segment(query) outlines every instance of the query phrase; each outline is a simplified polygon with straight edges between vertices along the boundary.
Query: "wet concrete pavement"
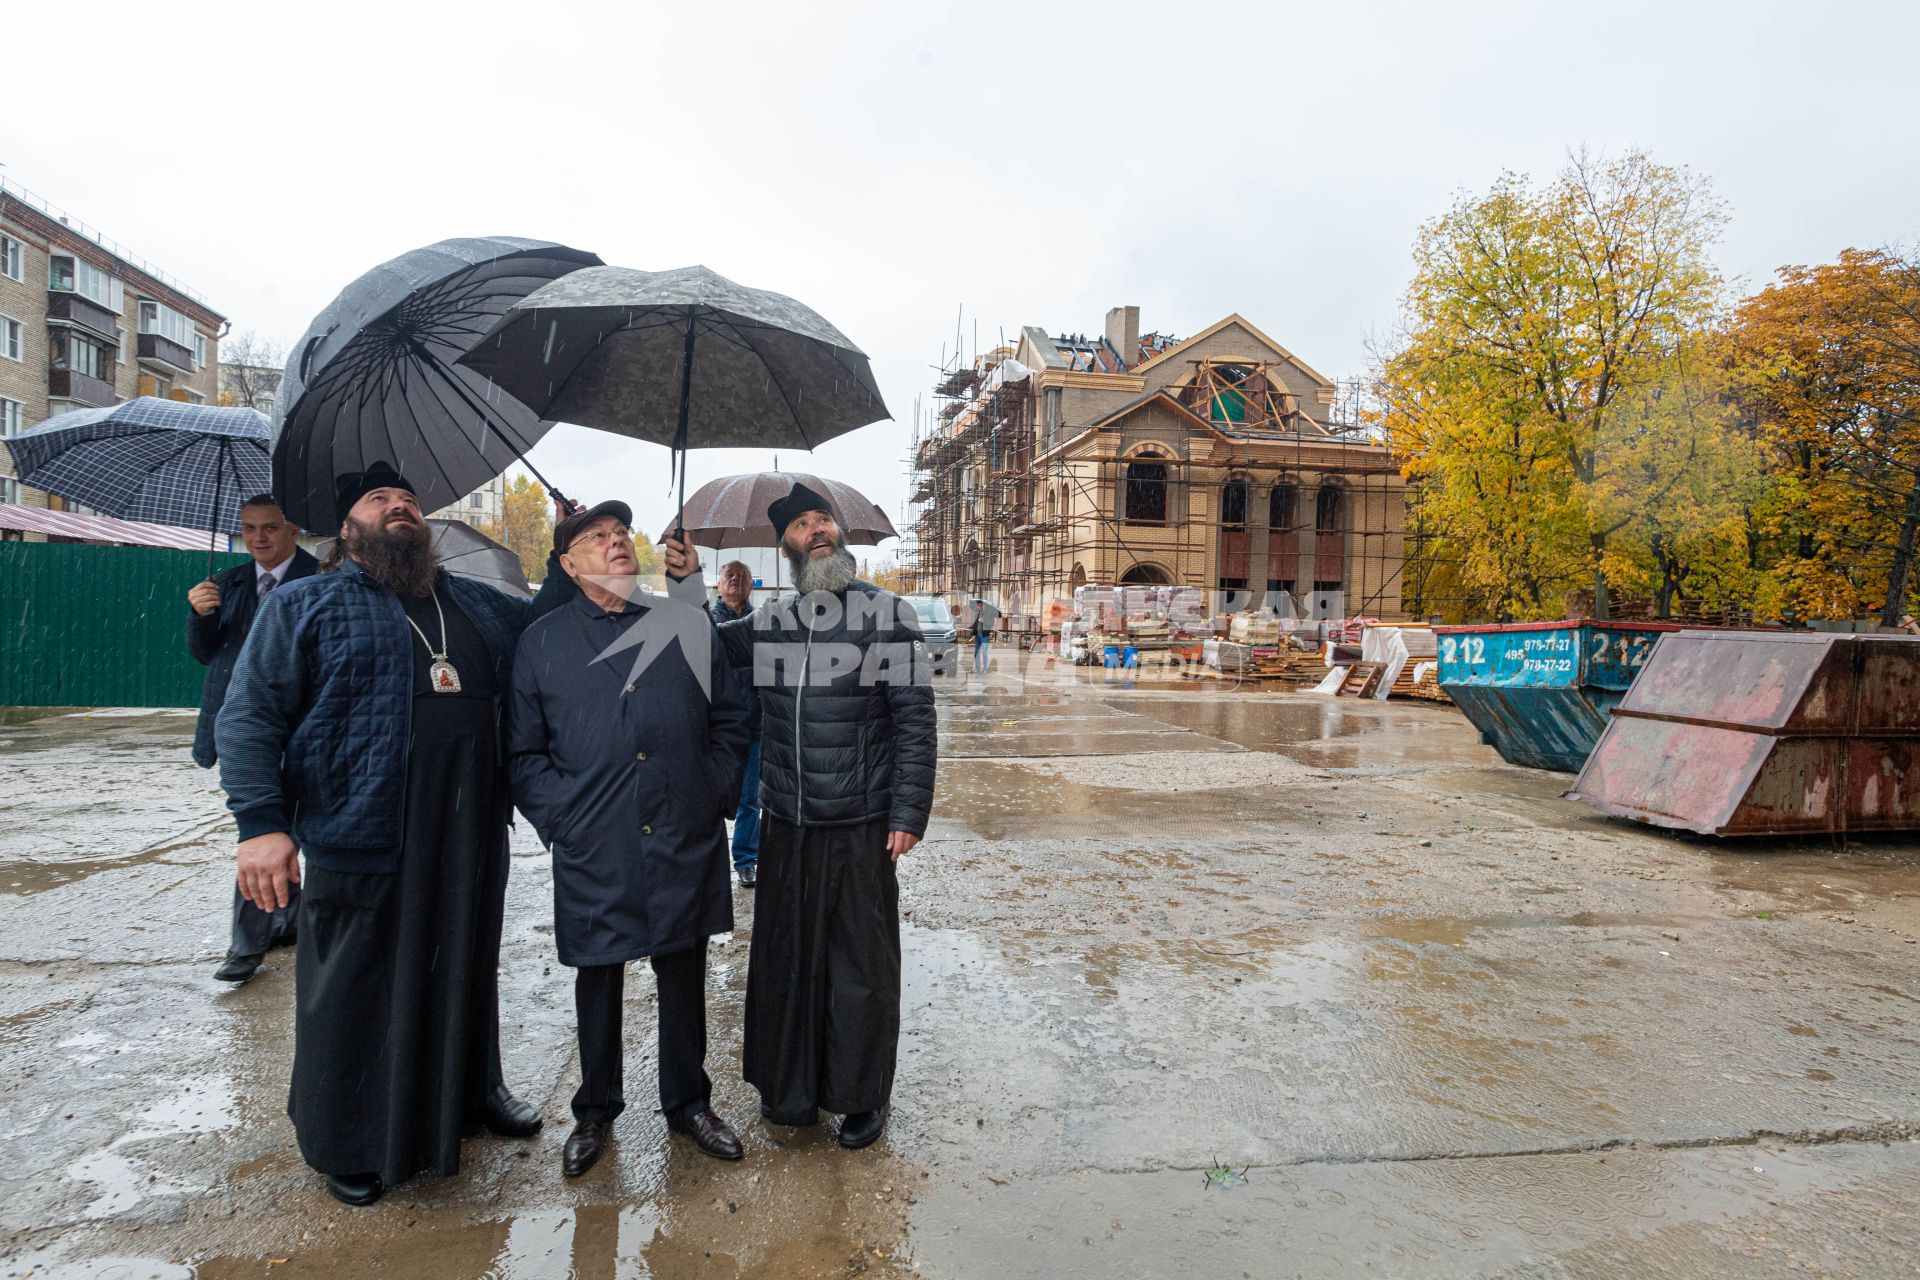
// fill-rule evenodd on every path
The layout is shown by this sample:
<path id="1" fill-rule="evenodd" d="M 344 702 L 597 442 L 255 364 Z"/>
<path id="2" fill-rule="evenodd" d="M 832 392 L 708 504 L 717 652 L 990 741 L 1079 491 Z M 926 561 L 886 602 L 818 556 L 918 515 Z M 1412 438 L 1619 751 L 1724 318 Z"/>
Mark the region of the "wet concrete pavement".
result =
<path id="1" fill-rule="evenodd" d="M 1504 766 L 1450 708 L 1287 695 L 976 684 L 942 693 L 943 761 L 933 831 L 903 865 L 905 1020 L 894 1120 L 880 1146 L 849 1154 L 825 1131 L 766 1128 L 737 1072 L 751 895 L 737 895 L 740 929 L 712 951 L 710 1070 L 749 1156 L 724 1166 L 666 1141 L 658 1117 L 630 1108 L 608 1159 L 577 1183 L 557 1171 L 575 1083 L 570 974 L 553 959 L 547 860 L 526 832 L 517 832 L 501 984 L 507 1078 L 549 1121 L 531 1142 L 474 1139 L 459 1177 L 416 1179 L 369 1211 L 338 1207 L 300 1163 L 282 1112 L 290 1038 L 291 952 L 275 952 L 254 982 L 229 992 L 208 979 L 223 947 L 232 833 L 211 778 L 186 762 L 192 720 L 174 715 L 47 717 L 0 728 L 0 1275 L 93 1276 L 781 1276 L 1908 1275 L 1916 1270 L 1920 1192 L 1920 847 L 1911 841 L 1721 847 L 1609 821 L 1559 797 L 1568 778 Z M 652 984 L 628 983 L 629 1097 L 652 1097 Z"/>

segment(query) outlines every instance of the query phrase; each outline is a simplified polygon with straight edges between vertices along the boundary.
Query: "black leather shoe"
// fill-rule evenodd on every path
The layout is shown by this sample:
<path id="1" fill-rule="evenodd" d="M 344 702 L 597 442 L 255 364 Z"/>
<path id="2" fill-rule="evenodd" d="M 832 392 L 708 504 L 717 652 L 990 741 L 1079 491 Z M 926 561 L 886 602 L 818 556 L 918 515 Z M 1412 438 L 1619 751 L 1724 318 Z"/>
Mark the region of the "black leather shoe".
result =
<path id="1" fill-rule="evenodd" d="M 667 1120 L 670 1130 L 690 1137 L 702 1152 L 718 1159 L 737 1160 L 743 1157 L 744 1151 L 738 1138 L 724 1120 L 704 1105 Z"/>
<path id="2" fill-rule="evenodd" d="M 244 956 L 228 952 L 221 966 L 213 974 L 216 981 L 243 983 L 252 977 L 262 963 L 263 956 Z"/>
<path id="3" fill-rule="evenodd" d="M 543 1121 L 537 1110 L 531 1105 L 514 1097 L 504 1085 L 497 1085 L 489 1095 L 479 1117 L 487 1129 L 500 1137 L 523 1138 L 533 1136 L 541 1129 Z"/>
<path id="4" fill-rule="evenodd" d="M 739 886 L 746 889 L 755 889 L 757 882 L 757 868 L 750 866 L 740 869 L 737 873 Z"/>
<path id="5" fill-rule="evenodd" d="M 777 1115 L 769 1105 L 763 1101 L 759 1106 L 760 1115 L 768 1123 L 790 1127 L 806 1127 L 819 1123 L 817 1110 L 809 1113 L 804 1117 Z"/>
<path id="6" fill-rule="evenodd" d="M 610 1129 L 610 1121 L 582 1120 L 577 1123 L 563 1146 L 563 1174 L 570 1178 L 582 1176 L 597 1162 L 603 1153 Z"/>
<path id="7" fill-rule="evenodd" d="M 382 1196 L 385 1189 L 381 1178 L 375 1174 L 358 1174 L 354 1175 L 326 1175 L 325 1180 L 328 1191 L 334 1198 L 350 1206 L 363 1207 L 377 1202 Z"/>
<path id="8" fill-rule="evenodd" d="M 884 1129 L 888 1110 L 884 1107 L 876 1110 L 852 1113 L 843 1118 L 838 1134 L 838 1141 L 844 1148 L 859 1149 L 870 1145 L 879 1138 Z"/>

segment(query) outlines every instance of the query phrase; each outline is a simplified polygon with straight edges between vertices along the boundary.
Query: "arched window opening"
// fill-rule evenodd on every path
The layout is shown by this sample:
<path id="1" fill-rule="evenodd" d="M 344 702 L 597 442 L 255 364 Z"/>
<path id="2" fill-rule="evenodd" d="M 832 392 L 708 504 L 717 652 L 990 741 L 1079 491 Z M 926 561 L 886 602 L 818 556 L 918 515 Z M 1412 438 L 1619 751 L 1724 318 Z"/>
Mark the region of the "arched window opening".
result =
<path id="1" fill-rule="evenodd" d="M 1168 467 L 1165 460 L 1144 456 L 1128 463 L 1125 474 L 1125 521 L 1132 524 L 1165 525 L 1168 517 Z"/>

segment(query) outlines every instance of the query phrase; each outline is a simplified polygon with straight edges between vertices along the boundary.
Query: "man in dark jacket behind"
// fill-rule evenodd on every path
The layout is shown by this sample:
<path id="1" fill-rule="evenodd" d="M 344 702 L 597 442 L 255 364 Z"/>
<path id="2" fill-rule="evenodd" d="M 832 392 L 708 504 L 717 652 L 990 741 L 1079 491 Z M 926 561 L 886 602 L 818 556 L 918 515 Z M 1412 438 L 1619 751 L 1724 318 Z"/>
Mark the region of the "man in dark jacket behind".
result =
<path id="1" fill-rule="evenodd" d="M 821 1110 L 843 1114 L 838 1141 L 851 1149 L 876 1141 L 884 1127 L 895 1069 L 900 1016 L 900 963 L 896 861 L 925 834 L 933 793 L 938 738 L 930 672 L 911 605 L 859 579 L 826 499 L 798 482 L 768 512 L 792 567 L 797 591 L 717 630 L 733 666 L 750 671 L 761 701 L 763 833 L 745 1012 L 744 1076 L 762 1093 L 762 1116 L 778 1124 L 812 1124 Z M 662 543 L 668 576 L 686 578 L 700 567 L 684 543 L 671 537 Z"/>
<path id="2" fill-rule="evenodd" d="M 370 1205 L 390 1186 L 424 1170 L 457 1173 L 461 1139 L 471 1123 L 505 1136 L 530 1137 L 542 1124 L 536 1109 L 513 1097 L 502 1081 L 498 1034 L 497 971 L 508 868 L 507 827 L 511 809 L 498 730 L 516 641 L 550 593 L 529 604 L 440 568 L 412 485 L 385 462 L 337 478 L 337 568 L 274 591 L 261 607 L 215 728 L 223 785 L 239 828 L 238 877 L 243 892 L 262 909 L 284 908 L 308 858 L 299 919 L 293 1069 L 288 1108 L 302 1156 L 345 1204 Z"/>
<path id="3" fill-rule="evenodd" d="M 708 937 L 733 928 L 723 820 L 738 792 L 746 739 L 747 691 L 721 663 L 710 620 L 689 605 L 639 593 L 628 505 L 610 500 L 570 517 L 554 530 L 558 562 L 580 593 L 527 629 L 517 648 L 508 721 L 513 800 L 552 850 L 556 940 L 560 961 L 574 969 L 582 1080 L 571 1105 L 577 1122 L 563 1149 L 563 1174 L 580 1177 L 601 1157 L 613 1121 L 624 1110 L 622 996 L 626 963 L 646 957 L 654 972 L 657 991 L 660 1105 L 666 1124 L 715 1158 L 738 1159 L 744 1153 L 734 1132 L 710 1108 L 711 1082 L 706 1072 L 705 978 Z M 679 625 L 699 632 L 672 643 Z"/>
<path id="4" fill-rule="evenodd" d="M 742 888 L 756 888 L 761 813 L 760 796 L 760 716 L 757 696 L 750 696 L 749 742 L 736 810 L 733 815 L 732 862 Z M 753 584 L 752 571 L 743 561 L 734 560 L 721 567 L 715 599 L 708 608 L 716 625 L 743 619 L 752 614 L 751 592 Z"/>
<path id="5" fill-rule="evenodd" d="M 195 660 L 207 667 L 192 752 L 195 763 L 205 769 L 216 765 L 215 726 L 235 666 L 260 602 L 277 587 L 314 574 L 318 561 L 296 543 L 298 529 L 286 519 L 274 497 L 262 494 L 246 501 L 241 510 L 242 535 L 252 561 L 230 568 L 196 585 L 189 593 L 188 648 Z M 296 935 L 297 887 L 291 892 L 289 906 L 268 913 L 248 902 L 235 883 L 228 952 L 213 977 L 219 981 L 243 983 L 254 975 L 270 946 L 290 944 Z"/>

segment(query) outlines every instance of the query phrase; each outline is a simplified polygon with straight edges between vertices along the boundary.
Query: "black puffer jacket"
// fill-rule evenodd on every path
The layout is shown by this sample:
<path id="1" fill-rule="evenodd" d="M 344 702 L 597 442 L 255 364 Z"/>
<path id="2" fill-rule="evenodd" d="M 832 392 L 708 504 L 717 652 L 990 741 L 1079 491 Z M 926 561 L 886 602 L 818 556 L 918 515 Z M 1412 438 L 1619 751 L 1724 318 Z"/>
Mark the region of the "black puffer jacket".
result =
<path id="1" fill-rule="evenodd" d="M 930 671 L 913 608 L 884 589 L 857 580 L 839 595 L 785 596 L 719 628 L 731 665 L 754 684 L 762 709 L 761 759 L 762 805 L 769 815 L 798 826 L 843 826 L 885 818 L 889 829 L 924 836 L 931 807 L 937 754 L 937 727 Z"/>

